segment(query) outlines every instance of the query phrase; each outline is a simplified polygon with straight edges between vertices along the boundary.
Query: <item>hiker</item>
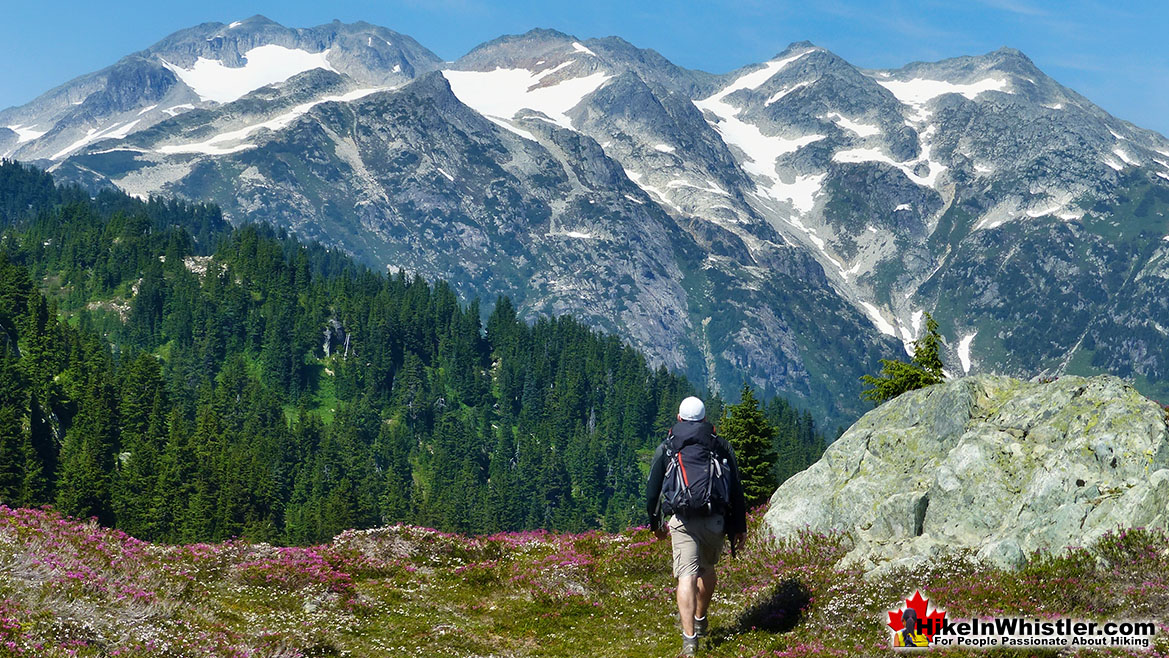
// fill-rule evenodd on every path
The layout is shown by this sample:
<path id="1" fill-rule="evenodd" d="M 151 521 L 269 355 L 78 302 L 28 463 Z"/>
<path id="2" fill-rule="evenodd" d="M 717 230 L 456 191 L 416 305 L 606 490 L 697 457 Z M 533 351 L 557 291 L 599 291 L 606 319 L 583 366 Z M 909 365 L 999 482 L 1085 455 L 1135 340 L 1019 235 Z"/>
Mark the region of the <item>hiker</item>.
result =
<path id="1" fill-rule="evenodd" d="M 728 442 L 717 435 L 713 426 L 707 422 L 704 403 L 696 397 L 688 397 L 680 403 L 676 423 L 655 453 L 649 475 L 647 509 L 652 529 L 658 540 L 672 537 L 673 573 L 678 582 L 676 599 L 683 635 L 682 656 L 694 656 L 697 650 L 699 638 L 706 634 L 708 627 L 707 612 L 717 581 L 715 566 L 722 552 L 724 537 L 731 537 L 731 555 L 746 537 L 746 513 L 744 496 L 734 453 Z M 663 526 L 663 515 L 672 515 L 667 525 Z"/>
<path id="2" fill-rule="evenodd" d="M 902 614 L 903 629 L 894 635 L 894 647 L 929 647 L 929 642 L 925 635 L 920 632 L 920 624 L 916 611 L 912 608 L 906 608 Z"/>

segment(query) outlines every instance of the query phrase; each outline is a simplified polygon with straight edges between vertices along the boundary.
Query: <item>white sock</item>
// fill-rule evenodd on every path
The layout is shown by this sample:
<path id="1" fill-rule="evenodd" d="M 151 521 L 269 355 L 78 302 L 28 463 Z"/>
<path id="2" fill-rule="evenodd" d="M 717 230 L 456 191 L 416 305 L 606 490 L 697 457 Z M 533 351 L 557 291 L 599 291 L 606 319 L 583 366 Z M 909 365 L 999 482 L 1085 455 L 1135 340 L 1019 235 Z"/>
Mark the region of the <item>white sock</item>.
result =
<path id="1" fill-rule="evenodd" d="M 706 617 L 705 616 L 701 617 L 697 617 L 697 615 L 694 619 L 696 620 L 694 621 L 705 621 Z"/>
<path id="2" fill-rule="evenodd" d="M 694 639 L 696 638 L 696 634 L 694 635 L 688 635 L 683 632 L 683 634 L 684 638 L 689 639 Z"/>

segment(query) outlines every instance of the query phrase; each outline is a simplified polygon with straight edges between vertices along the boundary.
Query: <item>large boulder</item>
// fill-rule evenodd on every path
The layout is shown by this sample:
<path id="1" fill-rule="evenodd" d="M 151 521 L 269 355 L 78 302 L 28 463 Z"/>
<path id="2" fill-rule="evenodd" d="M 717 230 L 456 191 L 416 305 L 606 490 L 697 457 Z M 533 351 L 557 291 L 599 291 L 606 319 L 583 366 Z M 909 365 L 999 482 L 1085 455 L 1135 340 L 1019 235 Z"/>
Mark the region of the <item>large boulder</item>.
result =
<path id="1" fill-rule="evenodd" d="M 1047 383 L 1029 383 L 1001 376 L 984 375 L 957 380 L 907 393 L 866 414 L 827 449 L 821 460 L 783 484 L 772 496 L 764 527 L 779 538 L 803 529 L 846 532 L 853 547 L 844 560 L 872 571 L 901 565 L 912 566 L 943 551 L 967 548 L 1000 567 L 1018 567 L 1030 552 L 1087 545 L 1107 531 L 1121 527 L 1166 528 L 1169 523 L 1169 429 L 1165 411 L 1122 380 L 1111 376 L 1065 377 Z"/>

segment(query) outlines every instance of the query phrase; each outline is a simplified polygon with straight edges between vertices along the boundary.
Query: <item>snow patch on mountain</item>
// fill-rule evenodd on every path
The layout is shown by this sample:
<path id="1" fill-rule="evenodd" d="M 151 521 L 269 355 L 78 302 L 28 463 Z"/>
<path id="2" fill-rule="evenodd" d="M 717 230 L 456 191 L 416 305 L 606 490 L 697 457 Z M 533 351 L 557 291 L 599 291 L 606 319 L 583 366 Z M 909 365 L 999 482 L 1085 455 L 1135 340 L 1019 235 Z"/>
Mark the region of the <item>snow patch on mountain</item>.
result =
<path id="1" fill-rule="evenodd" d="M 876 306 L 868 302 L 862 301 L 860 304 L 876 328 L 882 333 L 895 337 L 898 335 L 893 325 L 886 320 Z"/>
<path id="2" fill-rule="evenodd" d="M 17 144 L 24 143 L 39 138 L 48 132 L 48 130 L 37 130 L 34 126 L 10 125 L 6 127 L 17 134 L 18 138 Z"/>
<path id="3" fill-rule="evenodd" d="M 815 231 L 802 223 L 798 217 L 789 217 L 786 221 L 807 235 L 809 240 L 836 265 L 838 269 L 843 269 L 840 263 L 827 254 L 825 247 L 826 244 L 823 238 L 817 235 Z"/>
<path id="4" fill-rule="evenodd" d="M 877 148 L 858 148 L 839 151 L 833 154 L 832 160 L 841 163 L 854 163 L 877 162 L 891 165 L 901 170 L 910 180 L 919 185 L 927 187 L 935 187 L 938 177 L 945 167 L 928 161 L 929 152 L 927 147 L 923 144 L 922 155 L 918 160 L 905 163 L 898 162 Z M 916 173 L 917 164 L 925 163 L 929 170 L 924 176 Z"/>
<path id="5" fill-rule="evenodd" d="M 611 77 L 608 73 L 600 72 L 542 87 L 541 81 L 576 60 L 570 60 L 548 70 L 536 72 L 525 69 L 508 69 L 498 68 L 492 71 L 466 71 L 447 69 L 442 71 L 456 97 L 466 105 L 486 116 L 511 121 L 519 111 L 526 109 L 542 113 L 560 127 L 574 129 L 566 113 L 580 103 L 583 98 L 597 89 Z"/>
<path id="6" fill-rule="evenodd" d="M 244 55 L 245 65 L 237 68 L 228 67 L 219 61 L 199 57 L 191 69 L 184 69 L 160 57 L 160 61 L 198 95 L 201 100 L 225 103 L 233 101 L 258 88 L 283 81 L 302 72 L 318 68 L 335 71 L 328 61 L 329 50 L 316 53 L 269 44 L 249 49 Z"/>
<path id="7" fill-rule="evenodd" d="M 971 362 L 970 351 L 973 340 L 978 332 L 976 332 L 966 335 L 961 339 L 957 348 L 957 352 L 963 369 L 963 374 L 968 374 L 971 367 Z"/>
<path id="8" fill-rule="evenodd" d="M 728 192 L 713 181 L 708 181 L 706 186 L 696 184 L 684 179 L 674 179 L 667 183 L 666 187 L 670 188 L 687 187 L 724 196 L 731 196 Z"/>
<path id="9" fill-rule="evenodd" d="M 483 115 L 489 120 L 501 127 L 513 133 L 531 141 L 538 141 L 535 135 L 529 131 L 519 128 L 510 122 L 500 118 L 487 115 Z"/>
<path id="10" fill-rule="evenodd" d="M 1053 205 L 1050 205 L 1026 210 L 1025 213 L 1028 217 L 1034 218 L 1053 215 L 1062 209 L 1058 203 Z"/>
<path id="11" fill-rule="evenodd" d="M 809 86 L 813 83 L 804 81 L 785 88 L 775 93 L 765 102 L 765 106 L 768 106 L 774 103 L 793 92 L 805 87 Z"/>
<path id="12" fill-rule="evenodd" d="M 671 201 L 665 191 L 651 185 L 642 182 L 643 175 L 637 172 L 624 168 L 623 170 L 626 177 L 657 201 L 667 206 L 676 212 L 684 214 L 684 211 Z"/>
<path id="13" fill-rule="evenodd" d="M 972 83 L 954 83 L 946 81 L 917 78 L 905 81 L 878 79 L 876 81 L 891 92 L 903 103 L 914 106 L 921 106 L 941 95 L 953 93 L 960 94 L 972 100 L 982 93 L 989 91 L 1006 91 L 1009 83 L 1006 79 L 989 77 Z"/>
<path id="14" fill-rule="evenodd" d="M 90 143 L 103 139 L 120 139 L 126 137 L 141 120 L 135 120 L 124 124 L 117 124 L 104 130 L 90 129 L 87 134 L 65 148 L 51 156 L 51 160 L 58 160 L 64 157 L 70 153 Z"/>
<path id="15" fill-rule="evenodd" d="M 773 198 L 779 200 L 788 200 L 796 210 L 802 213 L 810 212 L 813 208 L 815 203 L 815 197 L 822 188 L 822 183 L 827 174 L 812 174 L 803 176 L 796 176 L 793 183 L 785 183 L 777 177 L 767 192 Z"/>
<path id="16" fill-rule="evenodd" d="M 790 64 L 817 49 L 811 49 L 802 51 L 781 59 L 768 62 L 760 69 L 744 74 L 705 101 L 720 101 L 728 95 L 740 90 L 749 89 L 756 89 Z"/>
<path id="17" fill-rule="evenodd" d="M 272 119 L 227 132 L 221 133 L 201 142 L 193 143 L 163 145 L 156 149 L 160 152 L 166 154 L 195 153 L 211 155 L 225 155 L 253 148 L 255 144 L 239 143 L 253 133 L 263 129 L 278 130 L 285 128 L 298 118 L 304 115 L 314 106 L 327 102 L 349 102 L 380 91 L 385 91 L 391 87 L 358 89 L 341 95 L 327 96 L 296 106 L 291 110 Z"/>
<path id="18" fill-rule="evenodd" d="M 194 109 L 194 104 L 179 104 L 162 110 L 172 117 L 177 115 L 187 110 Z"/>
<path id="19" fill-rule="evenodd" d="M 1086 214 L 1084 210 L 1076 207 L 1077 192 L 1055 188 L 1046 190 L 1038 187 L 1031 191 L 1031 197 L 1022 199 L 1017 195 L 1006 196 L 983 215 L 973 228 L 974 231 L 996 228 L 1009 221 L 1028 218 L 1055 217 L 1065 221 L 1081 219 Z"/>
<path id="20" fill-rule="evenodd" d="M 915 346 L 914 342 L 917 338 L 920 332 L 921 324 L 924 314 L 924 310 L 919 309 L 913 313 L 910 319 L 910 327 L 908 327 L 898 318 L 898 327 L 903 346 L 908 356 L 913 357 L 915 353 Z"/>
<path id="21" fill-rule="evenodd" d="M 811 209 L 813 196 L 819 192 L 823 175 L 798 177 L 793 183 L 784 182 L 776 172 L 777 161 L 781 156 L 792 153 L 809 144 L 824 139 L 824 135 L 813 134 L 789 138 L 781 136 L 764 134 L 759 127 L 739 119 L 740 110 L 725 100 L 728 95 L 740 90 L 757 88 L 789 64 L 812 51 L 805 51 L 776 61 L 770 62 L 761 69 L 743 75 L 710 97 L 693 102 L 700 111 L 707 111 L 717 117 L 711 124 L 727 144 L 738 149 L 745 155 L 744 170 L 750 174 L 769 180 L 770 186 L 760 185 L 759 192 L 776 200 L 789 201 L 803 213 Z"/>
<path id="22" fill-rule="evenodd" d="M 1127 165 L 1139 166 L 1141 163 L 1130 156 L 1124 149 L 1117 147 L 1112 150 L 1112 153 L 1121 159 Z"/>
<path id="23" fill-rule="evenodd" d="M 824 117 L 832 121 L 842 128 L 850 131 L 863 138 L 878 134 L 882 131 L 879 126 L 857 122 L 850 119 L 838 113 L 833 112 Z"/>

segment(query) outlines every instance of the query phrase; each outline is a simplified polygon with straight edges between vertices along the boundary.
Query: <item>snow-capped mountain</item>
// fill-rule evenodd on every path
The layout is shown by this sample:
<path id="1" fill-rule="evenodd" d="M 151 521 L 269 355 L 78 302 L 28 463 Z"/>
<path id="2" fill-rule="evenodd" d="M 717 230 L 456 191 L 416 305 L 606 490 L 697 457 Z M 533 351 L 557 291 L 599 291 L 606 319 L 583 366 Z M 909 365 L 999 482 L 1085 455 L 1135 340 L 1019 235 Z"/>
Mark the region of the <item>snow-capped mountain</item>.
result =
<path id="1" fill-rule="evenodd" d="M 437 69 L 442 60 L 410 38 L 386 29 L 363 23 L 345 25 L 338 22 L 309 29 L 287 29 L 259 15 L 230 25 L 207 23 L 175 33 L 146 50 L 128 56 L 101 71 L 79 77 L 44 94 L 28 104 L 0 112 L 0 124 L 10 132 L 0 132 L 0 154 L 27 161 L 58 161 L 100 140 L 122 138 L 190 110 L 229 103 L 265 85 L 282 82 L 295 75 L 310 70 L 344 71 L 351 84 L 373 89 L 401 85 L 419 74 Z"/>
<path id="2" fill-rule="evenodd" d="M 1027 375 L 1103 368 L 1135 377 L 1151 393 L 1165 391 L 1169 286 L 1169 139 L 1114 118 L 1044 74 L 1013 49 L 884 71 L 863 70 L 810 43 L 795 43 L 767 62 L 722 75 L 686 70 L 617 38 L 584 40 L 547 29 L 496 39 L 447 64 L 405 36 L 363 23 L 290 30 L 257 16 L 241 23 L 200 25 L 0 115 L 0 154 L 49 166 L 57 175 L 94 187 L 112 184 L 139 196 L 162 193 L 216 201 L 233 220 L 264 219 L 349 250 L 374 265 L 446 277 L 466 296 L 512 295 L 528 313 L 568 312 L 628 338 L 657 360 L 732 394 L 743 380 L 802 399 L 823 418 L 843 420 L 861 412 L 858 377 L 904 349 L 921 331 L 922 311 L 934 311 L 948 341 L 949 369 L 956 374 L 985 370 Z"/>

